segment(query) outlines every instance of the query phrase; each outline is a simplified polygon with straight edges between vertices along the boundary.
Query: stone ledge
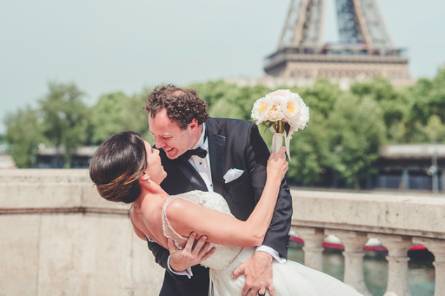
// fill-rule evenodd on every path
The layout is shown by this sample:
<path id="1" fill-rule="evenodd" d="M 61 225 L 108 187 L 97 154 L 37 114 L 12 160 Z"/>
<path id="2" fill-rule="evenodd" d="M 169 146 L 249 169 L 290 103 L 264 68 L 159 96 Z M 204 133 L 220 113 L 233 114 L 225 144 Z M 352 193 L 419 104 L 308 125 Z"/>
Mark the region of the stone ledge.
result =
<path id="1" fill-rule="evenodd" d="M 312 191 L 292 190 L 294 212 L 292 225 L 301 226 L 359 231 L 377 233 L 383 233 L 407 235 L 436 238 L 445 238 L 445 198 L 405 195 L 397 195 L 366 193 L 332 192 Z"/>
<path id="2" fill-rule="evenodd" d="M 293 225 L 331 229 L 353 230 L 374 233 L 382 233 L 408 235 L 431 238 L 445 238 L 445 198 L 423 194 L 415 195 L 411 194 L 407 195 L 383 193 L 356 193 L 336 191 L 329 192 L 293 189 L 292 193 L 294 206 Z M 85 212 L 94 211 L 125 213 L 130 206 L 124 204 L 108 202 L 99 197 L 93 185 L 89 179 L 87 170 L 22 170 L 0 170 L 0 208 L 3 215 L 16 213 L 71 211 Z"/>

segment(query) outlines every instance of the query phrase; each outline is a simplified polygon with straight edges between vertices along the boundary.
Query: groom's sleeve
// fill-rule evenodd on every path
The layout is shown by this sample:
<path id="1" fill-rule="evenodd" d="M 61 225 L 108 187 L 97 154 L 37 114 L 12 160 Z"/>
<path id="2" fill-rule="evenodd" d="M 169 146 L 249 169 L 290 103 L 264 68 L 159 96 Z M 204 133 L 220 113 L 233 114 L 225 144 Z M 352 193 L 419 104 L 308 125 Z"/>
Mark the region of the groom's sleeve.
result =
<path id="1" fill-rule="evenodd" d="M 162 267 L 166 269 L 168 269 L 167 266 L 169 254 L 169 251 L 166 249 L 157 244 L 158 243 L 152 242 L 147 240 L 148 247 L 153 254 L 155 258 L 156 263 L 158 264 Z"/>
<path id="2" fill-rule="evenodd" d="M 279 195 L 272 220 L 264 239 L 263 244 L 277 251 L 281 258 L 287 258 L 287 251 L 289 240 L 289 234 L 293 209 L 292 208 L 292 198 L 285 178 L 282 183 L 280 188 Z M 250 130 L 249 139 L 246 149 L 246 156 L 247 164 L 251 177 L 251 184 L 254 190 L 256 202 L 258 202 L 264 187 L 266 179 L 266 168 L 268 159 L 270 154 L 267 146 L 261 136 L 256 125 L 252 125 Z"/>
<path id="3" fill-rule="evenodd" d="M 155 258 L 156 263 L 157 263 L 162 267 L 167 270 L 168 273 L 173 276 L 178 276 L 182 278 L 186 277 L 190 279 L 193 275 L 193 274 L 190 268 L 185 272 L 176 273 L 171 270 L 168 264 L 169 264 L 169 251 L 156 243 L 151 241 L 147 240 L 148 247 L 153 254 Z"/>

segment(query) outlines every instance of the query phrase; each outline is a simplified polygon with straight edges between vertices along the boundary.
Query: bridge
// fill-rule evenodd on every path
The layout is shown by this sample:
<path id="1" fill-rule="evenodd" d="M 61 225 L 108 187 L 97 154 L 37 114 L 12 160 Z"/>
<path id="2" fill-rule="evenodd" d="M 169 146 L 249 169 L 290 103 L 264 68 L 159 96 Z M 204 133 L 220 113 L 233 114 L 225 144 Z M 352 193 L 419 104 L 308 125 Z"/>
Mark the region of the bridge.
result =
<path id="1" fill-rule="evenodd" d="M 107 202 L 98 197 L 94 187 L 89 180 L 87 170 L 0 170 L 0 254 L 0 295 L 158 295 L 163 275 L 163 271 L 154 261 L 145 244 L 133 232 L 128 217 L 128 206 Z M 408 249 L 415 244 L 422 244 L 434 254 L 435 282 L 435 296 L 445 296 L 445 195 L 409 195 L 393 193 L 359 193 L 334 191 L 326 192 L 294 189 L 292 193 L 294 205 L 294 212 L 291 230 L 304 240 L 304 260 L 306 265 L 321 270 L 322 242 L 327 235 L 334 235 L 340 239 L 345 248 L 343 254 L 345 261 L 344 281 L 369 296 L 363 277 L 363 247 L 370 238 L 377 238 L 388 250 L 388 282 L 386 295 L 408 295 Z"/>

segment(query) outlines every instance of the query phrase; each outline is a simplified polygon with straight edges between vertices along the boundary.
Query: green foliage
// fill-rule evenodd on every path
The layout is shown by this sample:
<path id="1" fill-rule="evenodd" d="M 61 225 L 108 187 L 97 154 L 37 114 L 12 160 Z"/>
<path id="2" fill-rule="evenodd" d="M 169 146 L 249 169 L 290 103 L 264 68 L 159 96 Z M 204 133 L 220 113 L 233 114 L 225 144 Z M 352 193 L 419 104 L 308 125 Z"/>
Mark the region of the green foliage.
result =
<path id="1" fill-rule="evenodd" d="M 367 82 L 354 84 L 351 88 L 352 94 L 357 96 L 362 99 L 371 99 L 379 104 L 383 113 L 383 117 L 386 129 L 386 135 L 392 142 L 403 142 L 406 135 L 405 123 L 408 117 L 410 109 L 412 104 L 406 94 L 403 90 L 396 90 L 388 81 L 381 79 L 377 79 Z"/>
<path id="2" fill-rule="evenodd" d="M 412 99 L 414 102 L 412 115 L 418 119 L 422 124 L 426 124 L 430 116 L 435 115 L 439 116 L 442 122 L 445 122 L 445 68 L 440 70 L 436 76 L 432 79 L 420 79 L 416 84 L 411 91 Z"/>
<path id="3" fill-rule="evenodd" d="M 230 99 L 237 90 L 237 87 L 229 83 L 220 80 L 218 81 L 212 81 L 205 83 L 199 83 L 193 84 L 188 87 L 196 90 L 199 96 L 206 101 L 210 109 L 214 105 L 219 101 L 223 100 L 224 101 Z"/>
<path id="4" fill-rule="evenodd" d="M 311 106 L 311 119 L 307 129 L 295 135 L 292 144 L 291 160 L 289 172 L 289 176 L 295 183 L 303 185 L 316 185 L 327 184 L 337 187 L 352 187 L 357 188 L 364 184 L 372 171 L 372 164 L 377 158 L 380 145 L 384 142 L 384 126 L 380 108 L 376 102 L 370 99 L 360 99 L 344 92 L 335 103 L 331 110 L 326 115 Z"/>
<path id="5" fill-rule="evenodd" d="M 313 87 L 305 88 L 300 91 L 300 90 L 296 88 L 291 90 L 300 94 L 306 103 L 311 109 L 324 116 L 329 116 L 330 112 L 331 113 L 336 101 L 343 95 L 339 88 L 335 85 L 327 81 L 321 80 L 315 83 Z"/>
<path id="6" fill-rule="evenodd" d="M 197 90 L 198 93 L 201 98 L 207 101 L 210 116 L 215 117 L 246 119 L 250 119 L 251 107 L 256 99 L 265 95 L 270 90 L 264 86 L 244 87 L 240 87 L 234 84 L 227 83 L 223 81 L 215 81 L 211 82 L 191 85 L 190 87 Z"/>
<path id="7" fill-rule="evenodd" d="M 71 156 L 74 150 L 87 141 L 87 129 L 89 126 L 90 115 L 89 110 L 82 100 L 83 93 L 73 84 L 49 83 L 49 93 L 39 102 L 39 110 L 41 113 L 43 134 L 53 146 L 63 151 L 66 168 L 71 166 Z"/>
<path id="8" fill-rule="evenodd" d="M 147 133 L 147 120 L 146 113 L 144 109 L 145 103 L 145 96 L 142 95 L 128 96 L 121 92 L 115 92 L 101 96 L 95 106 L 93 106 L 91 111 L 92 115 L 91 120 L 93 129 L 92 142 L 97 145 L 112 135 L 119 132 L 129 130 L 138 132 L 142 134 Z"/>
<path id="9" fill-rule="evenodd" d="M 291 143 L 291 158 L 288 175 L 291 183 L 308 186 L 362 187 L 374 172 L 373 165 L 378 156 L 379 147 L 385 143 L 445 142 L 445 69 L 441 69 L 433 79 L 419 79 L 412 87 L 396 88 L 386 81 L 381 79 L 355 84 L 346 91 L 327 81 L 319 81 L 310 87 L 291 89 L 301 95 L 310 108 L 311 117 L 308 128 L 295 134 Z M 40 102 L 37 110 L 28 108 L 7 116 L 5 139 L 16 162 L 19 167 L 32 166 L 38 143 L 50 143 L 54 146 L 66 149 L 66 162 L 69 166 L 70 152 L 80 145 L 97 145 L 114 133 L 126 130 L 141 132 L 148 139 L 147 120 L 144 108 L 147 91 L 131 96 L 118 92 L 109 93 L 100 97 L 95 105 L 88 107 L 82 103 L 83 93 L 73 84 L 53 84 L 49 85 L 49 92 Z M 240 86 L 222 81 L 211 81 L 188 86 L 196 90 L 202 99 L 207 100 L 210 115 L 216 117 L 237 118 L 249 120 L 254 101 L 273 90 L 265 86 Z M 270 145 L 271 134 L 267 128 L 260 127 L 260 132 Z"/>
<path id="10" fill-rule="evenodd" d="M 34 163 L 38 146 L 44 139 L 42 131 L 42 125 L 37 112 L 28 107 L 28 108 L 18 110 L 14 113 L 8 114 L 5 121 L 6 129 L 5 139 L 8 143 L 9 151 L 16 164 L 20 168 L 31 167 Z"/>
<path id="11" fill-rule="evenodd" d="M 288 177 L 291 183 L 308 186 L 321 185 L 325 178 L 328 163 L 327 159 L 330 154 L 329 150 L 328 127 L 325 117 L 320 114 L 321 113 L 311 111 L 310 121 L 308 127 L 304 130 L 294 135 L 291 141 L 291 157 L 288 172 Z"/>
<path id="12" fill-rule="evenodd" d="M 357 188 L 364 183 L 369 175 L 373 163 L 378 157 L 379 147 L 383 144 L 385 137 L 385 128 L 380 108 L 374 100 L 370 99 L 360 99 L 350 95 L 346 95 L 337 101 L 331 114 L 327 119 L 330 156 L 326 159 L 329 161 L 328 167 L 332 169 L 340 184 L 349 187 Z"/>
<path id="13" fill-rule="evenodd" d="M 414 142 L 421 142 L 434 143 L 443 142 L 445 138 L 445 126 L 438 115 L 433 115 L 429 117 L 427 124 L 423 125 L 417 122 L 415 128 L 416 132 L 413 136 Z"/>

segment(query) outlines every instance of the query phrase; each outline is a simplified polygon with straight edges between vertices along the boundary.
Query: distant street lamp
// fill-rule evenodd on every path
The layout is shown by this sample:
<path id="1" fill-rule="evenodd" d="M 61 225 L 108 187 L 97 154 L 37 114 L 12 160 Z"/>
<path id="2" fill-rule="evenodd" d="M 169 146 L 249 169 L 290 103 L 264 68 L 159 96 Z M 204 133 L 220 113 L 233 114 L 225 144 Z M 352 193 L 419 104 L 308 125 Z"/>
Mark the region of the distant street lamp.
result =
<path id="1" fill-rule="evenodd" d="M 439 173 L 437 159 L 438 159 L 438 155 L 437 146 L 433 144 L 432 164 L 431 166 L 427 171 L 427 173 L 432 176 L 432 192 L 434 193 L 438 193 L 439 191 L 439 176 L 438 171 Z"/>

